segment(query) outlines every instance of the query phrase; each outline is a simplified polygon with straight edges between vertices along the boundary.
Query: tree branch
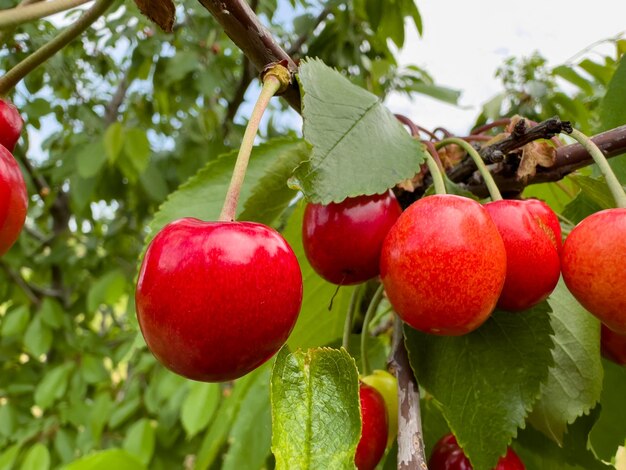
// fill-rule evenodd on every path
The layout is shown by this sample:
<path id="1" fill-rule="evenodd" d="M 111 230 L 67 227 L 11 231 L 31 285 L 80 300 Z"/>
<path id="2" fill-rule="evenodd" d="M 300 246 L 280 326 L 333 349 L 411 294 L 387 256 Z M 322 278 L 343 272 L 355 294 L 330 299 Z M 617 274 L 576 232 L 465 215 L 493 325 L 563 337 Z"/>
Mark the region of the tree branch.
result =
<path id="1" fill-rule="evenodd" d="M 13 27 L 26 22 L 39 19 L 64 11 L 71 9 L 91 1 L 92 0 L 51 0 L 44 2 L 39 2 L 28 5 L 21 4 L 14 8 L 4 10 L 0 10 L 0 28 Z"/>
<path id="2" fill-rule="evenodd" d="M 427 470 L 421 418 L 419 390 L 412 370 L 410 366 L 406 349 L 404 343 L 404 337 L 401 320 L 396 316 L 394 324 L 392 351 L 389 363 L 390 370 L 396 376 L 398 383 L 398 445 L 397 468 L 401 470 L 413 470 L 420 469 Z"/>

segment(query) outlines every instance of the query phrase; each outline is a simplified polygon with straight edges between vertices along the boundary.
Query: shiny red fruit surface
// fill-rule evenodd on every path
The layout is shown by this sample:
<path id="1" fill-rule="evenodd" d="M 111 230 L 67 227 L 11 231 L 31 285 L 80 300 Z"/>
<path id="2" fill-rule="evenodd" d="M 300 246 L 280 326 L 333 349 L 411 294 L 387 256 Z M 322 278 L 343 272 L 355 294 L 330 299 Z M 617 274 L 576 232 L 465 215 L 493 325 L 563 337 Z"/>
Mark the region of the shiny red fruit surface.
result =
<path id="1" fill-rule="evenodd" d="M 626 288 L 624 282 L 626 259 L 626 209 L 608 209 L 593 214 L 582 221 L 571 231 L 564 244 L 562 255 L 562 272 L 565 283 L 572 294 L 587 310 L 598 318 L 608 327 L 621 334 L 626 334 Z"/>
<path id="2" fill-rule="evenodd" d="M 0 99 L 0 144 L 6 148 L 12 153 L 21 133 L 23 125 L 23 121 L 17 109 L 10 103 L 4 100 Z"/>
<path id="3" fill-rule="evenodd" d="M 563 242 L 562 241 L 562 229 L 558 218 L 555 212 L 543 201 L 531 198 L 523 201 L 525 206 L 534 216 L 536 221 L 545 231 L 553 242 L 559 254 L 561 254 Z"/>
<path id="4" fill-rule="evenodd" d="M 280 234 L 267 226 L 250 222 L 205 222 L 195 219 L 187 218 L 170 223 L 155 236 L 147 250 L 141 267 L 136 293 L 136 308 L 140 327 L 150 351 L 170 370 L 193 380 L 214 382 L 236 379 L 258 367 L 275 354 L 286 341 L 296 322 L 302 302 L 302 276 L 296 256 Z"/>
<path id="5" fill-rule="evenodd" d="M 441 335 L 462 335 L 479 327 L 489 316 L 495 307 L 504 283 L 506 271 L 506 253 L 504 244 L 495 224 L 483 206 L 467 198 L 451 195 L 436 195 L 420 199 L 404 211 L 385 239 L 381 257 L 381 278 L 390 302 L 403 321 L 412 327 L 423 332 Z"/>
<path id="6" fill-rule="evenodd" d="M 356 449 L 355 464 L 359 470 L 373 470 L 381 459 L 386 448 L 388 435 L 388 421 L 387 412 L 384 400 L 381 394 L 374 388 L 363 383 L 359 383 L 359 392 L 362 420 L 362 430 L 361 437 Z"/>
<path id="7" fill-rule="evenodd" d="M 472 466 L 460 447 L 452 434 L 448 434 L 439 440 L 435 445 L 428 463 L 429 470 L 472 470 Z M 505 456 L 500 458 L 494 470 L 525 470 L 525 466 L 514 451 L 509 447 Z"/>
<path id="8" fill-rule="evenodd" d="M 626 365 L 626 335 L 616 333 L 603 324 L 601 326 L 601 350 L 604 357 L 620 365 Z"/>
<path id="9" fill-rule="evenodd" d="M 24 180 L 19 166 L 11 153 L 4 147 L 0 145 L 0 256 L 4 255 L 16 241 L 23 227 L 27 212 L 28 202 L 28 195 Z"/>
<path id="10" fill-rule="evenodd" d="M 328 205 L 308 204 L 305 210 L 302 233 L 304 247 L 307 258 L 316 272 L 329 282 L 340 285 L 349 285 L 363 282 L 378 275 L 381 249 L 385 237 L 402 212 L 401 208 L 392 192 L 388 192 L 382 195 L 364 196 L 349 198 L 340 203 L 332 203 Z"/>
<path id="11" fill-rule="evenodd" d="M 542 216 L 536 215 L 537 202 L 520 200 L 500 200 L 485 204 L 485 208 L 495 223 L 504 242 L 507 258 L 507 267 L 505 283 L 497 305 L 501 309 L 512 311 L 520 311 L 525 310 L 546 299 L 555 288 L 560 277 L 560 258 L 553 229 L 547 225 Z"/>

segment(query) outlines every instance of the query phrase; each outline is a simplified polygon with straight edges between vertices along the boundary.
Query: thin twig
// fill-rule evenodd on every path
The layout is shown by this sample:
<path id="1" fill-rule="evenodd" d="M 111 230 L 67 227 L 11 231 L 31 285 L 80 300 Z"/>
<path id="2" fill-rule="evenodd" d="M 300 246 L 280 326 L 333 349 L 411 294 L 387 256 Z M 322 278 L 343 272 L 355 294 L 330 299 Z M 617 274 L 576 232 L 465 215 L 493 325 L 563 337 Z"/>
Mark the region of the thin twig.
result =
<path id="1" fill-rule="evenodd" d="M 12 269 L 5 263 L 0 261 L 0 266 L 12 280 L 25 294 L 31 303 L 37 306 L 41 303 L 41 299 L 33 290 L 30 286 L 17 272 Z"/>
<path id="2" fill-rule="evenodd" d="M 36 20 L 61 12 L 80 6 L 93 0 L 50 0 L 45 2 L 39 2 L 28 5 L 21 4 L 13 8 L 4 10 L 0 10 L 0 28 L 4 28 L 13 27 L 26 22 Z"/>

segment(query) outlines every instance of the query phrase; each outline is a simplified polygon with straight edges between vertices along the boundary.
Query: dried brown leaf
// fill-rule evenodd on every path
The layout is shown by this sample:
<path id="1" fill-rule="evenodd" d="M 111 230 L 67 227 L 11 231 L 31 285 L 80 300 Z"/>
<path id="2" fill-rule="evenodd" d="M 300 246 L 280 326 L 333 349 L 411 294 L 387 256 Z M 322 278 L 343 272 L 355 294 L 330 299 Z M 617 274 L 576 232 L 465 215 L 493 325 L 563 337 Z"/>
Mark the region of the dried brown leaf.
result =
<path id="1" fill-rule="evenodd" d="M 164 32 L 172 32 L 173 25 L 175 20 L 175 6 L 172 0 L 134 0 L 140 11 L 152 21 L 158 25 Z"/>
<path id="2" fill-rule="evenodd" d="M 554 165 L 556 156 L 556 150 L 550 143 L 543 141 L 535 141 L 527 144 L 522 147 L 522 155 L 516 175 L 517 179 L 521 181 L 525 181 L 533 177 L 536 173 L 537 166 L 550 167 Z"/>

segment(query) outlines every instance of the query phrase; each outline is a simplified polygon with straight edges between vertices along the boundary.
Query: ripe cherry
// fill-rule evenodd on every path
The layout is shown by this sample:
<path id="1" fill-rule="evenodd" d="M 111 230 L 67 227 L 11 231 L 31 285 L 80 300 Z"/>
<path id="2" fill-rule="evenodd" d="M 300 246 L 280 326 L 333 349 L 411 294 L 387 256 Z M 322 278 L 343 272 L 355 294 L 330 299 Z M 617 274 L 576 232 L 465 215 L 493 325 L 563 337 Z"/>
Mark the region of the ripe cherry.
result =
<path id="1" fill-rule="evenodd" d="M 507 269 L 505 283 L 497 305 L 504 310 L 515 311 L 525 310 L 546 299 L 557 285 L 560 275 L 560 260 L 556 235 L 553 228 L 549 225 L 549 213 L 540 205 L 540 201 L 530 200 L 499 200 L 485 204 L 485 208 L 495 223 L 504 242 L 507 258 Z"/>
<path id="2" fill-rule="evenodd" d="M 613 331 L 603 324 L 601 326 L 601 349 L 603 357 L 621 365 L 626 365 L 626 335 L 619 334 Z"/>
<path id="3" fill-rule="evenodd" d="M 381 257 L 381 278 L 390 302 L 403 321 L 417 330 L 438 335 L 462 335 L 479 327 L 489 316 L 494 309 L 504 283 L 506 271 L 506 253 L 504 244 L 495 224 L 483 206 L 470 199 L 452 195 L 436 195 L 420 199 L 404 211 L 385 239 Z"/>
<path id="4" fill-rule="evenodd" d="M 190 217 L 170 223 L 162 229 L 150 243 L 141 266 L 136 293 L 136 303 L 139 325 L 150 350 L 169 369 L 190 379 L 211 382 L 233 380 L 253 370 L 269 359 L 285 343 L 297 320 L 302 300 L 302 276 L 296 256 L 280 234 L 267 226 L 250 222 L 204 222 Z"/>
<path id="5" fill-rule="evenodd" d="M 472 470 L 472 467 L 468 459 L 460 448 L 454 435 L 448 434 L 440 439 L 435 445 L 428 463 L 429 470 Z M 514 451 L 509 447 L 505 456 L 501 457 L 493 470 L 525 470 L 525 466 Z"/>
<path id="6" fill-rule="evenodd" d="M 555 212 L 545 202 L 538 199 L 531 198 L 523 201 L 527 209 L 532 213 L 535 218 L 536 222 L 550 229 L 551 233 L 546 231 L 555 245 L 559 254 L 562 252 L 562 229 L 558 218 Z"/>
<path id="7" fill-rule="evenodd" d="M 388 435 L 388 423 L 387 412 L 384 400 L 381 394 L 374 388 L 363 383 L 359 383 L 359 393 L 362 421 L 362 428 L 361 437 L 356 449 L 355 462 L 358 470 L 373 470 L 381 459 L 386 448 Z"/>
<path id="8" fill-rule="evenodd" d="M 0 145 L 4 146 L 12 153 L 21 133 L 23 125 L 22 119 L 17 109 L 12 104 L 0 98 Z"/>
<path id="9" fill-rule="evenodd" d="M 363 282 L 378 275 L 381 249 L 385 237 L 402 212 L 401 208 L 392 192 L 388 191 L 382 195 L 364 196 L 349 198 L 340 203 L 332 203 L 328 205 L 308 204 L 305 210 L 302 233 L 305 252 L 309 261 L 316 272 L 331 283 L 342 285 L 349 285 Z"/>
<path id="10" fill-rule="evenodd" d="M 28 202 L 28 195 L 22 173 L 16 161 L 9 150 L 0 144 L 0 257 L 8 251 L 18 238 L 24 224 L 27 212 Z"/>
<path id="11" fill-rule="evenodd" d="M 388 433 L 387 444 L 390 445 L 397 435 L 398 427 L 398 385 L 396 377 L 384 370 L 374 370 L 372 374 L 362 377 L 360 381 L 376 389 L 383 397 L 387 411 L 388 423 Z"/>
<path id="12" fill-rule="evenodd" d="M 611 329 L 620 334 L 626 334 L 626 290 L 622 282 L 626 260 L 626 209 L 608 209 L 593 214 L 582 221 L 569 234 L 563 246 L 562 259 L 562 271 L 564 280 L 569 290 L 582 305 Z"/>

